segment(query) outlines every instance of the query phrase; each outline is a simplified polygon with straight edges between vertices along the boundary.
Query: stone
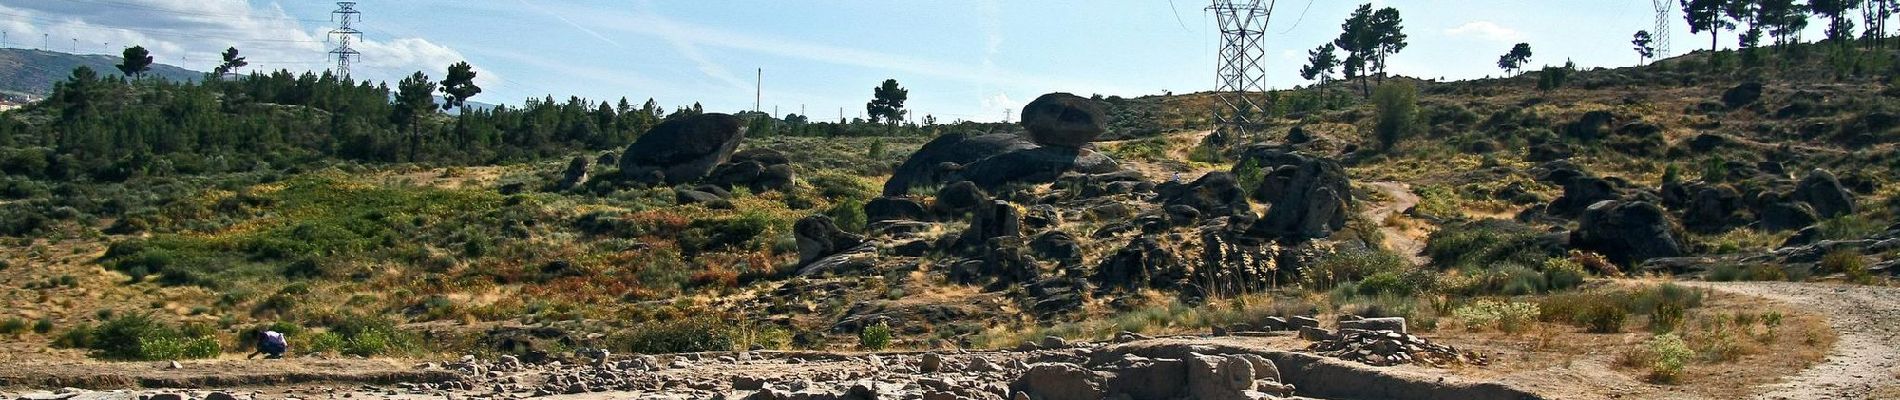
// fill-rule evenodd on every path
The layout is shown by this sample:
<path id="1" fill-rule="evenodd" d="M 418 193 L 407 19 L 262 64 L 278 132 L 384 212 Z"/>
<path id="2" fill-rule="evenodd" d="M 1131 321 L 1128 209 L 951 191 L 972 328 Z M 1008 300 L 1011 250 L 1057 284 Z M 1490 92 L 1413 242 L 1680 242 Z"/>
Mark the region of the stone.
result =
<path id="1" fill-rule="evenodd" d="M 1007 133 L 981 135 L 951 134 L 942 135 L 921 147 L 895 169 L 883 188 L 883 196 L 900 196 L 908 194 L 915 188 L 932 188 L 959 181 L 972 181 L 985 190 L 995 190 L 1008 183 L 1049 183 L 1069 172 L 1096 174 L 1119 171 L 1119 165 L 1105 155 L 1088 149 L 1040 145 L 1018 135 Z"/>
<path id="2" fill-rule="evenodd" d="M 1821 219 L 1807 202 L 1776 201 L 1763 205 L 1757 213 L 1760 228 L 1766 231 L 1777 232 L 1800 229 L 1811 226 Z"/>
<path id="3" fill-rule="evenodd" d="M 767 383 L 765 379 L 746 375 L 733 375 L 731 386 L 735 390 L 759 390 L 764 388 Z"/>
<path id="4" fill-rule="evenodd" d="M 1259 237 L 1277 238 L 1287 242 L 1329 237 L 1331 233 L 1344 228 L 1352 203 L 1350 181 L 1341 165 L 1332 159 L 1311 156 L 1302 153 L 1257 147 L 1246 152 L 1236 168 L 1252 164 L 1267 172 L 1253 193 L 1254 199 L 1272 204 L 1266 215 L 1247 229 L 1247 234 Z"/>
<path id="5" fill-rule="evenodd" d="M 938 189 L 933 207 L 937 214 L 950 217 L 968 213 L 974 211 L 980 207 L 990 204 L 991 198 L 981 189 L 977 187 L 975 183 L 964 181 L 950 184 Z"/>
<path id="6" fill-rule="evenodd" d="M 1226 171 L 1212 171 L 1190 183 L 1169 182 L 1157 185 L 1155 201 L 1169 207 L 1179 206 L 1196 210 L 1199 216 L 1215 217 L 1231 215 L 1250 210 L 1246 191 L 1240 187 L 1236 176 Z"/>
<path id="7" fill-rule="evenodd" d="M 1037 236 L 1029 245 L 1029 249 L 1034 256 L 1041 259 L 1056 261 L 1063 265 L 1080 265 L 1083 260 L 1083 249 L 1077 240 L 1067 232 L 1053 230 Z"/>
<path id="8" fill-rule="evenodd" d="M 1090 279 L 1099 286 L 1133 291 L 1152 288 L 1158 289 L 1171 287 L 1185 277 L 1185 266 L 1174 254 L 1149 237 L 1137 237 L 1127 245 L 1102 261 Z"/>
<path id="9" fill-rule="evenodd" d="M 1765 87 L 1760 82 L 1745 82 L 1725 91 L 1721 97 L 1724 106 L 1731 110 L 1739 109 L 1750 104 L 1753 104 L 1761 98 Z"/>
<path id="10" fill-rule="evenodd" d="M 1026 105 L 1021 112 L 1021 124 L 1028 132 L 1030 139 L 1040 144 L 1054 146 L 1079 147 L 1086 145 L 1106 131 L 1107 117 L 1101 105 L 1092 100 L 1067 93 L 1050 93 L 1041 96 Z"/>
<path id="11" fill-rule="evenodd" d="M 1301 339 L 1312 341 L 1320 341 L 1333 340 L 1336 336 L 1335 332 L 1321 328 L 1309 326 L 1300 326 L 1298 329 L 1298 334 Z"/>
<path id="12" fill-rule="evenodd" d="M 745 136 L 746 128 L 742 120 L 732 115 L 717 113 L 709 113 L 663 122 L 642 135 L 624 151 L 619 161 L 622 173 L 638 175 L 656 171 L 665 184 L 674 185 L 698 181 L 708 175 L 714 167 L 728 160 Z"/>
<path id="13" fill-rule="evenodd" d="M 1597 110 L 1584 113 L 1576 122 L 1564 125 L 1563 130 L 1564 135 L 1586 142 L 1595 141 L 1606 136 L 1613 121 L 1614 116 L 1608 111 Z"/>
<path id="14" fill-rule="evenodd" d="M 1578 227 L 1570 236 L 1570 245 L 1577 249 L 1595 252 L 1620 265 L 1635 266 L 1651 258 L 1680 256 L 1684 254 L 1685 243 L 1666 213 L 1659 207 L 1646 201 L 1628 201 L 1606 200 L 1590 206 L 1579 220 Z"/>
<path id="15" fill-rule="evenodd" d="M 1035 400 L 1098 400 L 1106 398 L 1107 394 L 1103 387 L 1103 376 L 1075 364 L 1065 363 L 1040 363 L 1031 366 L 1010 385 L 1010 389 Z"/>
<path id="16" fill-rule="evenodd" d="M 942 356 L 936 353 L 926 353 L 919 358 L 918 368 L 920 372 L 931 373 L 940 371 L 943 367 L 944 361 Z"/>
<path id="17" fill-rule="evenodd" d="M 1192 352 L 1186 360 L 1187 374 L 1187 392 L 1191 398 L 1209 400 L 1248 399 L 1247 392 L 1255 390 L 1256 382 L 1252 363 L 1245 359 L 1229 356 L 1204 355 Z"/>
<path id="18" fill-rule="evenodd" d="M 863 243 L 861 236 L 843 231 L 826 215 L 812 215 L 795 222 L 793 231 L 799 252 L 800 265 L 805 265 L 824 257 L 844 252 Z"/>
<path id="19" fill-rule="evenodd" d="M 203 400 L 236 400 L 236 397 L 228 393 L 222 392 L 211 392 L 205 396 Z"/>
<path id="20" fill-rule="evenodd" d="M 1818 216 L 1825 219 L 1854 213 L 1856 208 L 1852 195 L 1833 174 L 1821 169 L 1814 169 L 1809 172 L 1797 185 L 1791 196 L 1793 200 L 1804 202 L 1810 205 Z"/>
<path id="21" fill-rule="evenodd" d="M 562 191 L 577 187 L 585 183 L 588 178 L 588 174 L 590 166 L 588 158 L 581 156 L 576 156 L 570 162 L 564 171 L 561 180 L 555 184 L 555 191 Z"/>
<path id="22" fill-rule="evenodd" d="M 1407 333 L 1407 326 L 1405 318 L 1399 317 L 1385 317 L 1381 318 L 1367 318 L 1350 321 L 1338 321 L 1338 327 L 1342 329 L 1356 329 L 1372 331 L 1391 331 L 1399 333 Z"/>
<path id="23" fill-rule="evenodd" d="M 865 202 L 864 209 L 867 218 L 867 222 L 874 223 L 890 221 L 928 221 L 930 215 L 924 208 L 922 204 L 912 199 L 901 197 L 882 197 Z"/>
<path id="24" fill-rule="evenodd" d="M 710 208 L 730 208 L 730 202 L 716 194 L 697 190 L 679 189 L 675 189 L 675 195 L 676 203 L 680 205 L 687 205 L 700 204 L 705 205 Z"/>
<path id="25" fill-rule="evenodd" d="M 1592 205 L 1602 201 L 1619 199 L 1621 194 L 1610 180 L 1589 176 L 1575 176 L 1560 184 L 1563 188 L 1563 195 L 1552 201 L 1547 209 L 1551 214 L 1568 217 L 1575 217 Z"/>
<path id="26" fill-rule="evenodd" d="M 1038 342 L 1038 346 L 1043 349 L 1061 349 L 1071 347 L 1068 341 L 1059 336 L 1050 335 L 1044 337 Z"/>
<path id="27" fill-rule="evenodd" d="M 1319 321 L 1313 317 L 1305 316 L 1294 316 L 1287 319 L 1287 328 L 1296 330 L 1301 328 L 1310 327 L 1319 327 Z"/>
<path id="28" fill-rule="evenodd" d="M 153 394 L 146 398 L 149 400 L 185 400 L 185 396 L 175 393 L 156 393 L 158 394 Z"/>

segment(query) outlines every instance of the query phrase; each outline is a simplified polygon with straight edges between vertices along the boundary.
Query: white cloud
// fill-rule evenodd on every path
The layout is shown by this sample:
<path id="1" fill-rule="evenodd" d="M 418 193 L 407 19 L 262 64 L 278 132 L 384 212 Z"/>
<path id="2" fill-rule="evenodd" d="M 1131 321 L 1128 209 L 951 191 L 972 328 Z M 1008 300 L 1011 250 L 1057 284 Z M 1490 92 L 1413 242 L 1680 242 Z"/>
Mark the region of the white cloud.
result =
<path id="1" fill-rule="evenodd" d="M 236 47 L 250 63 L 249 71 L 286 69 L 294 71 L 324 70 L 333 65 L 327 58 L 328 16 L 293 17 L 274 3 L 254 6 L 245 0 L 127 0 L 111 2 L 35 1 L 0 6 L 0 24 L 8 31 L 10 46 L 39 48 L 44 34 L 53 51 L 72 52 L 76 43 L 78 53 L 117 55 L 123 48 L 138 45 L 151 50 L 157 62 L 203 71 L 210 70 L 219 62 L 219 54 L 227 47 Z M 413 35 L 399 36 L 387 32 L 406 28 L 365 23 L 358 27 L 370 34 L 353 44 L 363 54 L 353 73 L 358 79 L 393 80 L 419 70 L 438 78 L 450 63 L 466 60 L 458 51 Z M 491 83 L 499 77 L 478 67 L 478 80 Z"/>
<path id="2" fill-rule="evenodd" d="M 1502 26 L 1490 21 L 1474 21 L 1446 30 L 1445 34 L 1451 36 L 1462 36 L 1476 39 L 1507 43 L 1516 43 L 1524 41 L 1525 35 L 1516 30 Z"/>
<path id="3" fill-rule="evenodd" d="M 1007 111 L 1012 113 L 1019 112 L 1024 103 L 1013 99 L 1005 93 L 998 92 L 986 96 L 981 99 L 979 109 L 979 115 L 991 112 L 997 112 L 999 113 Z"/>

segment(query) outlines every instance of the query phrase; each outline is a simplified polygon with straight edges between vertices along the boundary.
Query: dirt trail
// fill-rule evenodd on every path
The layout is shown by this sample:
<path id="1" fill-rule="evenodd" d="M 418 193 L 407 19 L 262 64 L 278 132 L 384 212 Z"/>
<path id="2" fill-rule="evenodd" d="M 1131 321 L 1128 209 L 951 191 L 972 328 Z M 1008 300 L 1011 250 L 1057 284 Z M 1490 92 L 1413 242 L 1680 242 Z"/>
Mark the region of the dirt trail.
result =
<path id="1" fill-rule="evenodd" d="M 1900 288 L 1822 283 L 1776 282 L 1684 282 L 1683 284 L 1780 301 L 1827 317 L 1829 325 L 1838 333 L 1840 339 L 1824 361 L 1782 382 L 1764 387 L 1759 399 L 1847 399 L 1900 398 L 1900 344 L 1894 341 L 1900 334 Z"/>
<path id="2" fill-rule="evenodd" d="M 1362 214 L 1366 220 L 1379 225 L 1384 238 L 1384 245 L 1387 249 L 1404 255 L 1416 265 L 1426 264 L 1430 261 L 1421 255 L 1424 249 L 1424 242 L 1420 233 L 1401 225 L 1395 227 L 1384 223 L 1390 217 L 1415 207 L 1422 199 L 1412 192 L 1409 184 L 1398 182 L 1388 182 L 1384 181 L 1365 183 L 1390 197 L 1389 201 L 1372 205 L 1364 210 Z"/>

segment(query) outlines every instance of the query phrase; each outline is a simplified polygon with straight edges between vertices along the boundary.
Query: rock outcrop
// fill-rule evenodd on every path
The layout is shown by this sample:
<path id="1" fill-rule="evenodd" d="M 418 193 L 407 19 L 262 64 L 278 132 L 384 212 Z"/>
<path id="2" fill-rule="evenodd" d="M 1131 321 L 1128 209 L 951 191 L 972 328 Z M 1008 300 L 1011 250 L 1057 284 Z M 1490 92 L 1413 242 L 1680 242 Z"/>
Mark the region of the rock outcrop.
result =
<path id="1" fill-rule="evenodd" d="M 1663 209 L 1649 202 L 1606 200 L 1590 206 L 1579 220 L 1579 227 L 1571 234 L 1570 243 L 1574 248 L 1597 252 L 1612 261 L 1625 266 L 1634 266 L 1652 258 L 1683 256 L 1686 243 L 1682 239 L 1673 223 Z"/>
<path id="2" fill-rule="evenodd" d="M 645 133 L 629 146 L 619 160 L 622 176 L 642 183 L 674 185 L 695 182 L 705 177 L 718 165 L 726 162 L 744 138 L 746 131 L 745 124 L 738 118 L 729 114 L 710 113 L 663 122 Z"/>
<path id="3" fill-rule="evenodd" d="M 1254 199 L 1272 204 L 1266 215 L 1247 230 L 1249 234 L 1275 238 L 1288 242 L 1330 237 L 1331 233 L 1344 228 L 1352 202 L 1350 182 L 1343 168 L 1335 160 L 1267 147 L 1257 147 L 1244 154 L 1237 167 L 1251 164 L 1260 168 L 1265 175 L 1253 193 Z"/>
<path id="4" fill-rule="evenodd" d="M 808 264 L 824 257 L 844 252 L 863 243 L 863 237 L 846 232 L 839 228 L 831 218 L 823 215 L 814 215 L 803 218 L 794 224 L 793 231 L 799 253 L 800 265 Z"/>

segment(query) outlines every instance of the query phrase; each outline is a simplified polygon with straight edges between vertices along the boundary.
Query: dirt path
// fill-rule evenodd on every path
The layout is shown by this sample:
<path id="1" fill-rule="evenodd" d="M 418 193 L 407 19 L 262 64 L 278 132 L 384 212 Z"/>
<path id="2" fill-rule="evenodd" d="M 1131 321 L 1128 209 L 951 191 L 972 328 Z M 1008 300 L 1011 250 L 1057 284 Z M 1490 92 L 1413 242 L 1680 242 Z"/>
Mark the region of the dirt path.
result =
<path id="1" fill-rule="evenodd" d="M 1390 216 L 1402 213 L 1415 207 L 1422 199 L 1411 191 L 1409 184 L 1398 182 L 1368 182 L 1366 184 L 1378 190 L 1391 200 L 1386 202 L 1372 205 L 1361 213 L 1367 220 L 1379 225 L 1384 238 L 1384 245 L 1387 249 L 1406 256 L 1415 264 L 1420 265 L 1430 262 L 1423 256 L 1424 244 L 1422 233 L 1403 225 L 1389 225 L 1385 223 Z"/>
<path id="2" fill-rule="evenodd" d="M 1765 387 L 1758 399 L 1845 399 L 1900 398 L 1900 344 L 1894 341 L 1900 334 L 1900 288 L 1820 283 L 1774 282 L 1686 282 L 1683 284 L 1780 301 L 1827 317 L 1829 325 L 1839 334 L 1839 342 L 1824 361 L 1783 382 Z"/>

